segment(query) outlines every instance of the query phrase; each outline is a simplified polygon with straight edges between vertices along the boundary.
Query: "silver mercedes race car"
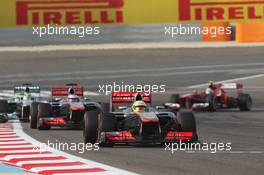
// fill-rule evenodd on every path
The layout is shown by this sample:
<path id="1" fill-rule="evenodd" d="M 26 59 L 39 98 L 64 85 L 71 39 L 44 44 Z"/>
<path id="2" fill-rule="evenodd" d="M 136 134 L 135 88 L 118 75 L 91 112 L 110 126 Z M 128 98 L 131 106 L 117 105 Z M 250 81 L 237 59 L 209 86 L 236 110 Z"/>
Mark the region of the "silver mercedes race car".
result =
<path id="1" fill-rule="evenodd" d="M 14 88 L 14 96 L 10 98 L 2 100 L 1 99 L 0 106 L 0 113 L 2 113 L 2 117 L 4 113 L 6 117 L 7 115 L 9 119 L 19 119 L 20 121 L 27 122 L 29 121 L 30 111 L 30 107 L 33 102 L 39 102 L 42 100 L 40 94 L 40 88 L 41 87 L 30 84 L 22 84 L 24 85 L 16 86 Z"/>

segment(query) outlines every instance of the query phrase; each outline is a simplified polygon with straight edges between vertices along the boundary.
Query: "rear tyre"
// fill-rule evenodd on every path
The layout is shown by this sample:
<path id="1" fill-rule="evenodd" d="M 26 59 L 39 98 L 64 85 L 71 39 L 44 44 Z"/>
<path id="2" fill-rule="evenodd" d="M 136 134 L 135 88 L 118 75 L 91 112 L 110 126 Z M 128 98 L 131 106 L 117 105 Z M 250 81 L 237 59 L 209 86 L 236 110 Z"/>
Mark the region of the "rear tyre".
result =
<path id="1" fill-rule="evenodd" d="M 4 115 L 0 115 L 0 123 L 4 123 L 8 122 L 8 116 Z"/>
<path id="2" fill-rule="evenodd" d="M 0 116 L 0 123 L 6 123 L 8 120 L 7 111 L 8 113 L 8 101 L 6 100 L 0 100 L 0 113 L 2 113 L 4 114 Z"/>
<path id="3" fill-rule="evenodd" d="M 238 106 L 241 111 L 250 111 L 253 103 L 251 96 L 248 94 L 240 94 L 238 98 Z"/>
<path id="4" fill-rule="evenodd" d="M 181 131 L 188 132 L 193 132 L 193 136 L 192 141 L 198 141 L 198 137 L 197 133 L 196 124 L 195 116 L 194 116 L 193 112 L 189 111 L 183 111 L 179 112 L 177 116 L 177 120 L 180 125 Z"/>
<path id="5" fill-rule="evenodd" d="M 212 95 L 208 95 L 206 100 L 209 105 L 208 108 L 209 111 L 213 112 L 217 110 L 218 108 L 218 104 L 217 97 Z"/>
<path id="6" fill-rule="evenodd" d="M 33 102 L 30 107 L 30 128 L 33 129 L 37 129 L 37 124 L 38 110 L 38 104 L 40 103 L 34 102 Z"/>
<path id="7" fill-rule="evenodd" d="M 37 124 L 37 128 L 40 130 L 48 130 L 52 127 L 48 125 L 43 124 L 45 123 L 40 122 L 40 119 L 44 118 L 48 118 L 51 117 L 52 113 L 52 108 L 50 104 L 46 103 L 40 103 L 38 106 Z"/>
<path id="8" fill-rule="evenodd" d="M 22 106 L 22 115 L 20 116 L 22 116 L 20 120 L 20 121 L 25 122 L 29 122 L 30 108 L 30 106 Z"/>
<path id="9" fill-rule="evenodd" d="M 88 143 L 95 144 L 97 142 L 98 138 L 98 121 L 100 112 L 97 110 L 95 111 L 86 111 L 84 115 L 83 130 L 83 135 L 84 143 Z"/>
<path id="10" fill-rule="evenodd" d="M 6 100 L 0 100 L 0 113 L 7 113 L 8 111 L 8 101 Z"/>

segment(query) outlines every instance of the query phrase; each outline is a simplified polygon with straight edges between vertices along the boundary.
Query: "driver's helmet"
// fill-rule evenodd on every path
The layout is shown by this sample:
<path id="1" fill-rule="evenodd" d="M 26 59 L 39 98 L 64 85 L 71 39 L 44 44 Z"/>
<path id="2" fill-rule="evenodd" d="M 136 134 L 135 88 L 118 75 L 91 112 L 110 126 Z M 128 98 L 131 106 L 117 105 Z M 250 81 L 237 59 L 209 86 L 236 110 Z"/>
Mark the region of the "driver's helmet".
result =
<path id="1" fill-rule="evenodd" d="M 208 87 L 211 88 L 214 86 L 214 81 L 209 81 L 208 83 Z"/>
<path id="2" fill-rule="evenodd" d="M 67 101 L 70 102 L 79 102 L 80 100 L 80 99 L 77 95 L 71 94 L 69 96 L 68 94 Z"/>
<path id="3" fill-rule="evenodd" d="M 30 90 L 28 87 L 26 87 L 23 98 L 23 100 L 30 100 L 31 99 L 31 95 Z"/>
<path id="4" fill-rule="evenodd" d="M 132 111 L 135 112 L 145 112 L 147 108 L 147 107 L 146 103 L 143 101 L 135 101 L 132 106 Z"/>
<path id="5" fill-rule="evenodd" d="M 25 93 L 30 93 L 30 91 L 29 87 L 26 87 L 25 89 Z"/>

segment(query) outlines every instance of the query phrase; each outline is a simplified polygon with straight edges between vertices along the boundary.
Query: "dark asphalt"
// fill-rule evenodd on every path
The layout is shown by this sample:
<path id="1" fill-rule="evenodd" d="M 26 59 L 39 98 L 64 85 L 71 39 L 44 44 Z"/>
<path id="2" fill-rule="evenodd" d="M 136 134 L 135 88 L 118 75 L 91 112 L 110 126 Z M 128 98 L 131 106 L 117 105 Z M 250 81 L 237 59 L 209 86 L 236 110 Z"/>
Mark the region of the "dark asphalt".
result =
<path id="1" fill-rule="evenodd" d="M 166 84 L 168 92 L 177 87 L 184 87 L 207 82 L 209 80 L 223 80 L 259 74 L 264 73 L 264 48 L 236 48 L 228 49 L 223 48 L 219 49 L 157 49 L 143 50 L 89 51 L 29 53 L 0 53 L 0 83 L 1 89 L 11 88 L 12 85 L 26 81 L 38 83 L 46 88 L 56 84 L 62 84 L 73 81 L 85 85 L 87 90 L 94 91 L 98 90 L 98 85 L 112 83 L 112 81 L 132 83 Z M 232 152 L 219 152 L 214 154 L 207 152 L 188 153 L 179 151 L 174 154 L 162 147 L 125 147 L 103 148 L 98 151 L 88 151 L 82 154 L 68 151 L 75 155 L 138 173 L 150 175 L 166 174 L 228 174 L 232 175 L 251 174 L 257 175 L 263 174 L 264 150 L 264 118 L 263 87 L 258 91 L 251 91 L 255 104 L 253 111 L 243 113 L 235 110 L 212 113 L 196 113 L 197 124 L 200 141 L 211 143 L 215 142 L 232 143 Z M 77 143 L 82 142 L 82 132 L 78 130 L 66 130 L 56 129 L 49 131 L 30 130 L 27 124 L 23 124 L 24 131 L 36 139 L 44 143 L 51 142 L 58 142 Z M 156 101 L 160 102 L 166 100 L 165 96 Z M 255 152 L 260 150 L 262 153 Z"/>
<path id="2" fill-rule="evenodd" d="M 63 84 L 74 81 L 87 87 L 87 90 L 94 91 L 98 91 L 98 85 L 111 84 L 115 81 L 119 83 L 133 84 L 137 83 L 144 84 L 165 84 L 168 89 L 178 87 L 185 87 L 189 85 L 204 83 L 210 80 L 221 80 L 258 74 L 264 72 L 263 47 L 256 48 L 239 48 L 199 49 L 160 49 L 138 50 L 124 50 L 120 51 L 116 50 L 108 51 L 104 50 L 92 51 L 70 51 L 22 53 L 16 52 L 12 53 L 6 52 L 1 52 L 0 57 L 0 89 L 6 89 L 16 84 L 20 84 L 24 82 L 32 82 L 40 85 L 45 88 L 49 88 L 53 84 Z M 233 64 L 243 64 L 235 66 Z"/>

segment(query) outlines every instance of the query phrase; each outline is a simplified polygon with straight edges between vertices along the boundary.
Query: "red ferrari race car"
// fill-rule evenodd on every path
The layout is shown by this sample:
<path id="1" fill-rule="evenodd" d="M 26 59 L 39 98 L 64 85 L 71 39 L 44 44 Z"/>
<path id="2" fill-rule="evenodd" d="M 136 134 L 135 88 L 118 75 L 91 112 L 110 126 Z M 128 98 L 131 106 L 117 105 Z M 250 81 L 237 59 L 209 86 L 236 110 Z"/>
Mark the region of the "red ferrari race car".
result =
<path id="1" fill-rule="evenodd" d="M 83 87 L 73 84 L 69 84 L 65 86 L 56 86 L 52 87 L 52 99 L 45 103 L 32 103 L 30 110 L 30 128 L 35 129 L 37 128 L 41 130 L 47 130 L 51 128 L 51 126 L 56 126 L 63 127 L 67 126 L 76 127 L 82 127 L 84 113 L 87 111 L 101 108 L 100 104 L 96 102 L 88 101 L 83 95 L 84 91 Z"/>
<path id="2" fill-rule="evenodd" d="M 172 96 L 171 98 L 171 102 L 180 104 L 181 108 L 186 108 L 191 109 L 198 110 L 217 111 L 218 109 L 231 108 L 238 108 L 242 111 L 250 111 L 253 103 L 252 100 L 251 96 L 248 94 L 243 92 L 243 85 L 238 83 L 216 83 L 218 84 L 213 84 L 209 87 L 203 92 L 201 92 L 195 91 L 194 93 L 190 93 L 182 95 L 178 95 L 178 94 Z M 236 94 L 234 96 L 230 95 L 232 92 Z M 236 92 L 235 92 L 231 90 L 236 90 Z"/>
<path id="3" fill-rule="evenodd" d="M 87 111 L 84 116 L 84 124 L 83 135 L 85 143 L 99 143 L 100 146 L 112 146 L 116 144 L 160 144 L 168 142 L 177 142 L 182 141 L 189 142 L 198 140 L 195 117 L 191 111 L 178 111 L 179 107 L 178 104 L 167 103 L 163 106 L 157 106 L 155 107 L 151 106 L 151 95 L 143 92 L 138 93 L 136 92 L 112 92 L 110 100 L 110 110 L 107 114 L 99 110 L 93 111 Z"/>

